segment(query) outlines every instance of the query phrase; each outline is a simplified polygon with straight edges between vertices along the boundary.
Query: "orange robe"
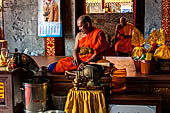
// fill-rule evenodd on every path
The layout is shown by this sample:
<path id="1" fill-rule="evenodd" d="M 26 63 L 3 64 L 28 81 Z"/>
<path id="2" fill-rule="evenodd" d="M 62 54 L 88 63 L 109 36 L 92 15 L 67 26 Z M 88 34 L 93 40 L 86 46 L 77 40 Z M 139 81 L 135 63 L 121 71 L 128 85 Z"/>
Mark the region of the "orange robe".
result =
<path id="1" fill-rule="evenodd" d="M 79 40 L 78 44 L 79 48 L 86 47 L 92 48 L 94 52 L 92 53 L 89 53 L 85 55 L 80 55 L 79 53 L 79 57 L 81 61 L 81 62 L 85 62 L 86 61 L 91 57 L 92 57 L 93 53 L 100 54 L 98 53 L 100 53 L 108 47 L 108 44 L 106 40 L 104 32 L 101 32 L 103 31 L 97 28 L 93 28 L 93 30 L 89 33 L 88 34 L 88 35 Z M 62 73 L 66 71 L 70 71 L 77 70 L 78 66 L 73 65 L 72 62 L 73 58 L 71 57 L 68 57 L 60 59 L 53 70 L 53 72 L 58 73 Z"/>
<path id="2" fill-rule="evenodd" d="M 118 40 L 115 45 L 115 52 L 119 51 L 118 52 L 126 53 L 130 53 L 132 50 L 131 40 L 132 36 L 133 25 L 129 23 L 127 23 L 126 26 L 124 26 L 121 30 L 120 28 L 119 32 L 117 36 L 117 40 Z"/>

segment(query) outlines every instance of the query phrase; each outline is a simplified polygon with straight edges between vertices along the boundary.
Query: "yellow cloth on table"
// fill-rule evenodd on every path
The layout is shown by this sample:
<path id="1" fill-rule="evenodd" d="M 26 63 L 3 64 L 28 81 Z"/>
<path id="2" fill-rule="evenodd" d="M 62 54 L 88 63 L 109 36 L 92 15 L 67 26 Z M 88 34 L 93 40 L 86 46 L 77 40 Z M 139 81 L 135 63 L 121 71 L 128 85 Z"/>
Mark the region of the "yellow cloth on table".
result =
<path id="1" fill-rule="evenodd" d="M 68 113 L 106 113 L 106 111 L 105 98 L 103 93 L 102 90 L 78 90 L 70 89 L 70 90 L 67 96 L 67 100 L 65 106 L 65 112 Z"/>

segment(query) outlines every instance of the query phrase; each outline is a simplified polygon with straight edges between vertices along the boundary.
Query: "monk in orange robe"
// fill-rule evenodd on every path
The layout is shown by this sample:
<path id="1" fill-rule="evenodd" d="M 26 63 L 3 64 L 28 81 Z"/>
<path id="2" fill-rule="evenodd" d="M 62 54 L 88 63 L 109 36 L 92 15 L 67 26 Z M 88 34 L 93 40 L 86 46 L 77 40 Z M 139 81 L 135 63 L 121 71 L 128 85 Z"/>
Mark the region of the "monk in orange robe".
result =
<path id="1" fill-rule="evenodd" d="M 129 56 L 133 48 L 132 49 L 131 41 L 132 35 L 132 31 L 134 27 L 131 23 L 128 23 L 126 18 L 125 17 L 121 17 L 120 20 L 120 24 L 117 25 L 115 31 L 115 38 L 114 36 L 115 44 L 115 51 L 118 56 Z"/>
<path id="2" fill-rule="evenodd" d="M 84 16 L 80 16 L 77 21 L 77 25 L 80 31 L 77 35 L 75 41 L 75 45 L 73 51 L 73 57 L 68 57 L 60 59 L 56 64 L 52 70 L 52 72 L 58 73 L 62 73 L 66 71 L 71 71 L 79 69 L 83 69 L 83 65 L 84 66 L 89 62 L 93 61 L 94 62 L 102 58 L 102 54 L 104 50 L 108 47 L 108 43 L 106 40 L 106 38 L 104 32 L 101 30 L 92 26 L 92 23 L 90 17 L 88 16 L 82 15 Z"/>

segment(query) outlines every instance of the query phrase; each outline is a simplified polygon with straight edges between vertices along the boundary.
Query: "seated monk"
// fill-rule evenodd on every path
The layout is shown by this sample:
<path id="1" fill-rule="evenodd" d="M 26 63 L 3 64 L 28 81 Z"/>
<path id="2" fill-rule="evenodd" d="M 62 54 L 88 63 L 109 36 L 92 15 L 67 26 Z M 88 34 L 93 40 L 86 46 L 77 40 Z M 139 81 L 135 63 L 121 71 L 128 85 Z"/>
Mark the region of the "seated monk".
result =
<path id="1" fill-rule="evenodd" d="M 131 41 L 132 35 L 132 31 L 134 27 L 131 23 L 128 23 L 126 18 L 125 17 L 121 17 L 120 20 L 120 24 L 117 25 L 115 31 L 115 36 L 113 37 L 114 39 L 114 43 L 112 39 L 112 41 L 115 45 L 114 44 L 115 51 L 117 56 L 130 56 L 130 54 L 133 48 L 132 49 Z"/>
<path id="2" fill-rule="evenodd" d="M 49 65 L 48 69 L 53 72 L 56 73 L 63 73 L 66 71 L 71 71 L 76 70 L 83 69 L 83 66 L 87 64 L 87 62 L 95 62 L 100 59 L 102 58 L 102 53 L 108 46 L 105 35 L 103 31 L 97 28 L 92 26 L 92 23 L 90 17 L 88 16 L 82 15 L 84 16 L 80 16 L 77 21 L 77 25 L 80 31 L 77 35 L 75 41 L 75 45 L 73 51 L 73 57 L 68 57 L 60 59 L 58 62 L 53 64 Z"/>

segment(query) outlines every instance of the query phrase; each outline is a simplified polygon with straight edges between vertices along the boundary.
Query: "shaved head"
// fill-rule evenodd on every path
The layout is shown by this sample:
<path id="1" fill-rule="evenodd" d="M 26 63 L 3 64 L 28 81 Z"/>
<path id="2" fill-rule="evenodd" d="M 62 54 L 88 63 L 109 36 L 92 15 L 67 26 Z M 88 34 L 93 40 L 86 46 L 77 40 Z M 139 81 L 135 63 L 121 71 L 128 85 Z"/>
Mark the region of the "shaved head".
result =
<path id="1" fill-rule="evenodd" d="M 80 21 L 84 24 L 87 22 L 91 23 L 89 24 L 92 25 L 91 18 L 90 17 L 86 15 L 83 15 L 79 17 L 77 21 Z"/>
<path id="2" fill-rule="evenodd" d="M 77 25 L 79 29 L 82 33 L 87 34 L 91 31 L 93 27 L 92 26 L 92 22 L 90 17 L 86 15 L 83 15 L 79 17 L 77 21 Z"/>
<path id="3" fill-rule="evenodd" d="M 125 26 L 127 21 L 127 18 L 123 17 L 121 17 L 120 20 L 120 24 L 123 26 Z"/>
<path id="4" fill-rule="evenodd" d="M 123 21 L 127 22 L 127 18 L 125 17 L 121 17 L 120 20 Z"/>

